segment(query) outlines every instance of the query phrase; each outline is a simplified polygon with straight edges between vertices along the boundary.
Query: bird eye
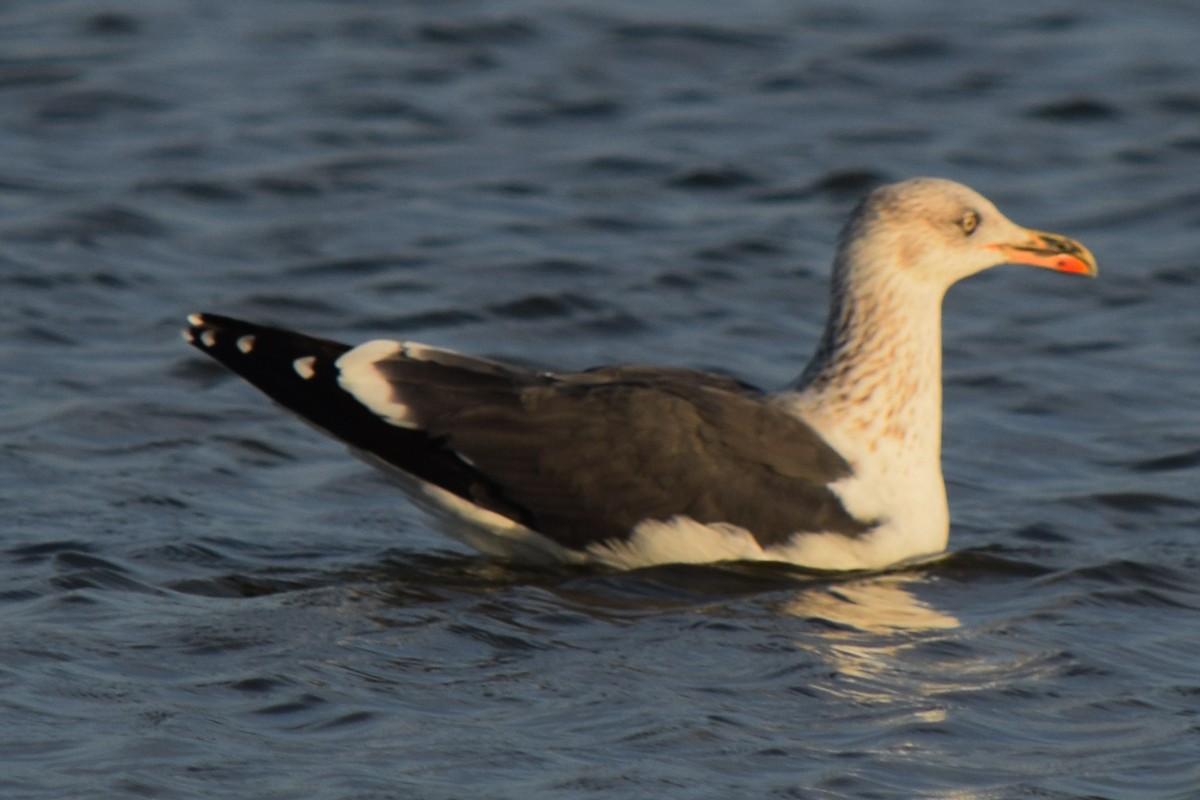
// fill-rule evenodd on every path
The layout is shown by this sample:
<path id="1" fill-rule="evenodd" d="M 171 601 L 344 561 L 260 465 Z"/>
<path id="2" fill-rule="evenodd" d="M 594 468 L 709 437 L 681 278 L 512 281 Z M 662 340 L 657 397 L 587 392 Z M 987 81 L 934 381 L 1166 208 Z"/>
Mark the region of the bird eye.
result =
<path id="1" fill-rule="evenodd" d="M 960 227 L 966 236 L 972 235 L 979 225 L 980 219 L 978 213 L 973 210 L 968 210 L 961 218 L 958 223 Z"/>

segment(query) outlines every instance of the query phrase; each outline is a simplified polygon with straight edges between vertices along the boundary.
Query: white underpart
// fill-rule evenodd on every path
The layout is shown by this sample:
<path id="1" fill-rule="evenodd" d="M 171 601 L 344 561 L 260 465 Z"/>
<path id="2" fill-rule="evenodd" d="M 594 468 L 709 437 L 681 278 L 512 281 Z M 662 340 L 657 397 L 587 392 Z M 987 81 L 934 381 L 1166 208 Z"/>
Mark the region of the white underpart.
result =
<path id="1" fill-rule="evenodd" d="M 316 356 L 306 356 L 295 359 L 292 365 L 295 372 L 303 379 L 308 380 L 312 379 L 315 374 L 315 370 L 314 366 L 316 361 Z"/>
<path id="2" fill-rule="evenodd" d="M 629 569 L 668 563 L 708 563 L 726 561 L 766 561 L 788 563 L 815 569 L 830 570 L 878 569 L 920 556 L 905 549 L 892 546 L 894 538 L 882 529 L 853 538 L 839 533 L 798 533 L 785 543 L 763 548 L 748 530 L 725 523 L 704 524 L 685 516 L 678 516 L 666 521 L 649 520 L 639 524 L 628 539 L 598 543 L 589 548 L 590 561 L 619 569 Z"/>
<path id="3" fill-rule="evenodd" d="M 815 428 L 852 466 L 853 474 L 829 486 L 853 517 L 878 523 L 870 532 L 854 538 L 836 534 L 810 534 L 794 537 L 783 560 L 831 569 L 873 568 L 938 553 L 946 548 L 949 534 L 949 515 L 940 460 L 941 409 L 939 379 L 916 392 L 897 426 L 897 412 L 881 402 L 866 402 L 855 411 L 826 406 L 803 394 L 781 399 L 791 410 Z"/>
<path id="4" fill-rule="evenodd" d="M 588 550 L 594 561 L 620 569 L 629 569 L 665 563 L 705 563 L 735 560 L 763 560 L 767 555 L 747 530 L 725 523 L 703 524 L 684 516 L 677 516 L 665 521 L 648 520 L 637 525 L 629 539 L 603 542 L 592 545 Z"/>

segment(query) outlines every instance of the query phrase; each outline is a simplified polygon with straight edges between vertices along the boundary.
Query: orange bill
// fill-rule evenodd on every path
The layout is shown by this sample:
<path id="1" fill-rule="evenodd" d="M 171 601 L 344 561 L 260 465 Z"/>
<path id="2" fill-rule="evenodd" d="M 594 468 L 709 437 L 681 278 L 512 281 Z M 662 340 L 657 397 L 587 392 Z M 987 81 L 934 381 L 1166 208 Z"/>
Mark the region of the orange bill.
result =
<path id="1" fill-rule="evenodd" d="M 1030 230 L 1028 239 L 1024 241 L 991 245 L 1001 252 L 1010 262 L 1043 267 L 1063 272 L 1093 276 L 1097 275 L 1097 265 L 1094 257 L 1087 248 L 1077 241 L 1063 235 Z"/>

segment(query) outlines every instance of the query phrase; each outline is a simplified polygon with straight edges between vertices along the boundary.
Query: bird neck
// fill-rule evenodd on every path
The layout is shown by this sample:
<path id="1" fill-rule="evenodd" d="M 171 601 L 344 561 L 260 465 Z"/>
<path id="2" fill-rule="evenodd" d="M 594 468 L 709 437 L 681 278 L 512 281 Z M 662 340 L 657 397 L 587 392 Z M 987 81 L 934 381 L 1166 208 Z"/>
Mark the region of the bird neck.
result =
<path id="1" fill-rule="evenodd" d="M 944 289 L 909 280 L 900 269 L 890 268 L 856 272 L 839 266 L 835 267 L 829 316 L 817 351 L 797 382 L 795 399 L 805 418 L 816 425 L 842 453 L 848 443 L 903 452 L 908 463 L 919 462 L 940 472 L 941 408 L 941 305 Z"/>

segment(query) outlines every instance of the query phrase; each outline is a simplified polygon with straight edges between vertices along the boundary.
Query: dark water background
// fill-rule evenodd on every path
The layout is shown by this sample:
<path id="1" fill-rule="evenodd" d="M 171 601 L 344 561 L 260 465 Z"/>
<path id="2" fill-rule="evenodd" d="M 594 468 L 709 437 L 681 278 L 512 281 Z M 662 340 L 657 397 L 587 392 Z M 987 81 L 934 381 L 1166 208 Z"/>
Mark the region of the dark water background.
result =
<path id="1" fill-rule="evenodd" d="M 1200 798 L 1200 6 L 1191 2 L 805 2 L 374 0 L 10 0 L 0 5 L 0 790 L 4 798 Z M 216 310 L 353 341 L 393 334 L 524 362 L 580 367 L 604 361 L 646 361 L 721 369 L 770 387 L 794 378 L 815 341 L 833 236 L 850 205 L 873 183 L 927 173 L 974 185 L 1020 223 L 1081 237 L 1100 258 L 1100 281 L 1005 267 L 956 287 L 947 301 L 945 466 L 954 518 L 950 556 L 935 565 L 896 574 L 827 581 L 776 567 L 666 568 L 617 575 L 517 568 L 481 558 L 443 539 L 385 481 L 182 344 L 177 332 L 187 311 Z"/>

